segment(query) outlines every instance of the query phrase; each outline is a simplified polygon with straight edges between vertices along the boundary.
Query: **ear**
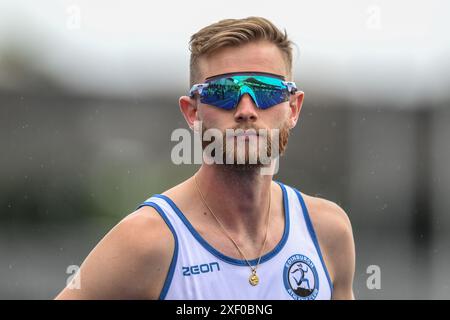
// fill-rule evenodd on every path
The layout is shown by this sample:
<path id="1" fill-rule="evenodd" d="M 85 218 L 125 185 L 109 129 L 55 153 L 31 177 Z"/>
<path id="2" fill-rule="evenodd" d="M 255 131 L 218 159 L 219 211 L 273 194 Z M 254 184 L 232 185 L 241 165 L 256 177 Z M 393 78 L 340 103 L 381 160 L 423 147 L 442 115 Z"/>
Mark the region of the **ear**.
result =
<path id="1" fill-rule="evenodd" d="M 304 92 L 302 91 L 297 91 L 296 93 L 291 96 L 289 103 L 290 111 L 289 120 L 289 125 L 291 129 L 295 127 L 299 118 L 300 112 L 302 107 L 304 96 Z"/>
<path id="2" fill-rule="evenodd" d="M 198 120 L 197 115 L 197 103 L 195 99 L 188 96 L 181 96 L 179 100 L 179 106 L 182 113 L 187 123 L 192 130 L 194 126 L 194 121 Z"/>

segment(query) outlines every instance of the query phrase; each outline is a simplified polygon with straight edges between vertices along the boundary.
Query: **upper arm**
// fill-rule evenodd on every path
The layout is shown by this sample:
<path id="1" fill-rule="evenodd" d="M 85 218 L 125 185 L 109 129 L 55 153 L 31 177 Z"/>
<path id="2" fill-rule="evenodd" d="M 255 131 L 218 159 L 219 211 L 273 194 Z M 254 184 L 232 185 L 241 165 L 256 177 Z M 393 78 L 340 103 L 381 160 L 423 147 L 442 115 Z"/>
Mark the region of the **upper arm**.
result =
<path id="1" fill-rule="evenodd" d="M 174 251 L 174 238 L 166 224 L 155 210 L 150 207 L 143 207 L 126 217 L 107 234 L 90 253 L 81 266 L 79 271 L 74 280 L 81 285 L 73 289 L 67 287 L 55 298 L 60 299 L 157 299 L 164 283 Z"/>
<path id="2" fill-rule="evenodd" d="M 310 196 L 310 207 L 313 209 L 308 208 L 318 239 L 326 265 L 333 283 L 333 299 L 354 299 L 353 288 L 353 281 L 355 270 L 355 249 L 352 229 L 350 221 L 344 210 L 336 204 L 328 200 L 316 198 L 313 201 Z"/>

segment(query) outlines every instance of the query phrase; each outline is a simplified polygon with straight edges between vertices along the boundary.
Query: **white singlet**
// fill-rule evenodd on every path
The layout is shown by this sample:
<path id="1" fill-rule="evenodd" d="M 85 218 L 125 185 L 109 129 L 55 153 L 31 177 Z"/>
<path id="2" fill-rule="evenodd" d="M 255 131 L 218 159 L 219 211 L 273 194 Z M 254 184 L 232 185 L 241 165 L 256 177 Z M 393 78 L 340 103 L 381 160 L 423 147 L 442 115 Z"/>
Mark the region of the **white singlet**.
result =
<path id="1" fill-rule="evenodd" d="M 281 240 L 272 251 L 262 256 L 257 272 L 260 283 L 253 287 L 249 282 L 251 270 L 246 261 L 233 258 L 226 256 L 208 244 L 194 228 L 185 216 L 172 200 L 163 195 L 154 195 L 139 206 L 151 206 L 159 213 L 173 234 L 175 242 L 173 257 L 159 299 L 178 300 L 244 300 L 277 300 L 292 299 L 297 300 L 330 299 L 332 294 L 332 284 L 324 262 L 314 229 L 301 193 L 297 190 L 278 182 L 282 190 L 285 219 L 284 233 Z M 249 261 L 252 265 L 256 265 L 257 259 Z"/>

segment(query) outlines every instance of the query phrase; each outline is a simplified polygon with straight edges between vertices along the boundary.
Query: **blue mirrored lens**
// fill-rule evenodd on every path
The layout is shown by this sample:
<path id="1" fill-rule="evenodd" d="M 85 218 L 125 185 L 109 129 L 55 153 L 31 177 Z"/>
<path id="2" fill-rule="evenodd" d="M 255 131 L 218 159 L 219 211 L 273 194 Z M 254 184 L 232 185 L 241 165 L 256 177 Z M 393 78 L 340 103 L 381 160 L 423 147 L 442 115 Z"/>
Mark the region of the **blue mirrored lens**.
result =
<path id="1" fill-rule="evenodd" d="M 237 104 L 239 98 L 239 94 L 240 86 L 231 78 L 223 78 L 210 82 L 207 88 L 203 89 L 201 96 L 201 102 L 203 103 L 212 105 L 220 108 L 229 110 L 234 108 Z"/>
<path id="2" fill-rule="evenodd" d="M 201 102 L 221 108 L 229 110 L 237 106 L 241 96 L 246 93 L 251 96 L 258 108 L 265 109 L 286 101 L 289 99 L 289 93 L 282 80 L 274 77 L 255 75 L 238 75 L 235 76 L 217 79 L 208 82 L 208 87 L 204 89 L 201 94 Z"/>
<path id="3" fill-rule="evenodd" d="M 257 106 L 262 109 L 266 109 L 283 102 L 287 101 L 289 98 L 289 93 L 286 86 L 280 81 L 282 80 L 265 77 L 267 79 L 261 79 L 264 81 L 260 81 L 251 86 L 253 92 L 256 98 Z"/>

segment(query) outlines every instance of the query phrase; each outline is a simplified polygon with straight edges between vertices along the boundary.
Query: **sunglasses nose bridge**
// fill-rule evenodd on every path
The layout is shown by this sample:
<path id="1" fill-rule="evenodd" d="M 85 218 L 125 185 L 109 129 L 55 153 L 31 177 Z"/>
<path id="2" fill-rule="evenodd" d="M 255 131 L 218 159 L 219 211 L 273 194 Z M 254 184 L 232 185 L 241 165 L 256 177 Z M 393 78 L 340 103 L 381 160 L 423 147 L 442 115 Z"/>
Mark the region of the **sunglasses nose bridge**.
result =
<path id="1" fill-rule="evenodd" d="M 257 108 L 259 108 L 257 100 L 255 95 L 252 89 L 249 87 L 245 85 L 241 87 L 239 91 L 239 95 L 238 99 L 237 104 L 239 104 L 242 97 L 246 94 L 248 94 Z"/>
<path id="2" fill-rule="evenodd" d="M 239 94 L 239 98 L 237 102 L 235 111 L 234 116 L 236 122 L 256 121 L 258 118 L 258 114 L 257 110 L 258 108 L 256 100 L 254 94 L 251 90 L 246 89 L 242 89 Z M 245 95 L 249 96 L 242 101 L 242 99 Z"/>

